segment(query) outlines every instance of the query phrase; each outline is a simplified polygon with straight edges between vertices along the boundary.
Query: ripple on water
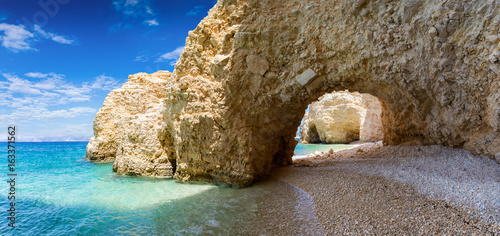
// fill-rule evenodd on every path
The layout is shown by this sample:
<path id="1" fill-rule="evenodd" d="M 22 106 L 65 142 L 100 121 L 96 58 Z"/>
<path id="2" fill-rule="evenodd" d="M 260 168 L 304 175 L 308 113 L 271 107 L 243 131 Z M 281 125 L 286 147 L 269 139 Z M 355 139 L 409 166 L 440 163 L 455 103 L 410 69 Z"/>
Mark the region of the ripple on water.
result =
<path id="1" fill-rule="evenodd" d="M 292 234 L 310 234 L 310 232 L 320 232 L 315 224 L 313 207 L 305 193 L 284 182 L 271 180 L 243 189 L 226 188 L 213 185 L 187 184 L 179 184 L 172 180 L 119 176 L 111 173 L 112 163 L 98 164 L 90 163 L 84 159 L 86 143 L 23 143 L 18 145 L 18 159 L 19 175 L 17 196 L 18 228 L 13 232 L 4 224 L 0 224 L 0 235 L 18 234 L 25 235 L 49 234 L 54 235 L 72 235 L 77 234 L 92 235 L 141 234 L 189 235 L 210 234 L 216 235 L 269 234 L 288 232 Z M 5 206 L 10 203 L 6 197 L 7 185 L 0 185 L 0 205 Z"/>

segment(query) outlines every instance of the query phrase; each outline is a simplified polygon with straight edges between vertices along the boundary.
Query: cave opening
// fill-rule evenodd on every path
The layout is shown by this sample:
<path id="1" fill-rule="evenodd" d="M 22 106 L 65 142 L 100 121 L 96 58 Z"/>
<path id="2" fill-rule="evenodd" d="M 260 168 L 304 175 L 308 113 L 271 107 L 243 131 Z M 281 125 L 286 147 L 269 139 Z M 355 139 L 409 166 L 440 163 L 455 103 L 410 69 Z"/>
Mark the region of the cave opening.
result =
<path id="1" fill-rule="evenodd" d="M 379 99 L 371 94 L 363 94 L 356 92 L 341 91 L 324 94 L 308 106 L 302 119 L 300 126 L 298 127 L 295 139 L 299 142 L 295 148 L 293 159 L 304 157 L 307 154 L 326 152 L 331 149 L 336 150 L 340 150 L 354 147 L 359 144 L 377 142 L 383 140 L 383 130 L 381 118 L 382 109 L 382 105 Z"/>
<path id="2" fill-rule="evenodd" d="M 282 128 L 280 142 L 276 144 L 279 148 L 273 155 L 273 166 L 285 166 L 291 164 L 296 160 L 313 155 L 326 154 L 330 152 L 353 148 L 363 144 L 385 142 L 386 131 L 391 129 L 391 123 L 385 123 L 384 115 L 391 115 L 392 111 L 385 101 L 385 97 L 377 95 L 385 95 L 379 91 L 385 91 L 378 86 L 364 86 L 360 89 L 336 88 L 336 85 L 328 88 L 324 86 L 320 89 L 312 89 L 306 93 L 310 96 L 296 100 L 299 104 L 289 103 L 281 108 L 282 111 L 289 111 L 282 119 L 294 120 Z M 306 85 L 314 88 L 313 81 Z"/>

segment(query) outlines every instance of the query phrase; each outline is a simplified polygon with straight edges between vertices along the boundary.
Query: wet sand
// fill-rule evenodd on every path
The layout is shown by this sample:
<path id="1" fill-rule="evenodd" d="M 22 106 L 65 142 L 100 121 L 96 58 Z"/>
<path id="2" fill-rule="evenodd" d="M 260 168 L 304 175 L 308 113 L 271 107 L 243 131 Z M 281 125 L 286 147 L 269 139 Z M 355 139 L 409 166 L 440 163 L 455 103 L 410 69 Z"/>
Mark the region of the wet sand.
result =
<path id="1" fill-rule="evenodd" d="M 316 157 L 296 160 L 294 166 L 275 169 L 271 181 L 283 181 L 295 187 L 311 200 L 313 212 L 312 220 L 317 221 L 316 227 L 293 232 L 279 228 L 280 222 L 267 222 L 268 232 L 273 234 L 334 235 L 344 234 L 361 235 L 418 235 L 451 234 L 500 235 L 500 165 L 489 159 L 472 155 L 468 151 L 437 146 L 417 147 L 383 147 L 379 144 L 368 144 L 351 149 Z M 275 212 L 275 217 L 283 222 L 290 218 L 286 212 Z"/>

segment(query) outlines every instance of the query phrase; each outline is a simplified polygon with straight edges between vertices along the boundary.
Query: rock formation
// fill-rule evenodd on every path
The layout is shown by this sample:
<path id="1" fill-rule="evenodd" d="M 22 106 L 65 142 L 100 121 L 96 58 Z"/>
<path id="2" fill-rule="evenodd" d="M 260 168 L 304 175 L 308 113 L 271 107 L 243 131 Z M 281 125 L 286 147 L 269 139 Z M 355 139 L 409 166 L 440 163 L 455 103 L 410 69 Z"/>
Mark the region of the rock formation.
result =
<path id="1" fill-rule="evenodd" d="M 95 161 L 114 161 L 113 170 L 119 170 L 120 174 L 172 177 L 173 168 L 175 164 L 174 160 L 172 165 L 160 144 L 158 130 L 162 125 L 165 102 L 164 96 L 167 85 L 172 74 L 168 72 L 158 72 L 150 75 L 143 73 L 129 76 L 129 81 L 120 88 L 112 91 L 105 100 L 103 106 L 97 114 L 94 123 L 94 136 L 90 141 L 87 147 L 87 159 Z"/>
<path id="2" fill-rule="evenodd" d="M 220 0 L 187 39 L 185 48 L 165 88 L 158 97 L 162 109 L 153 109 L 155 114 L 163 110 L 163 121 L 156 124 L 156 116 L 137 112 L 139 119 L 128 113 L 122 117 L 100 112 L 95 119 L 95 137 L 89 145 L 88 158 L 93 159 L 117 157 L 114 171 L 149 175 L 149 170 L 163 169 L 165 153 L 168 160 L 175 161 L 175 178 L 183 180 L 201 180 L 242 186 L 267 177 L 273 165 L 285 165 L 290 163 L 296 143 L 295 134 L 307 106 L 325 93 L 346 90 L 372 94 L 381 100 L 385 144 L 437 144 L 468 149 L 475 153 L 500 158 L 500 49 L 499 40 L 500 18 L 500 2 L 493 0 L 404 0 L 400 1 L 378 0 L 333 1 L 323 0 L 293 0 L 287 1 L 265 0 Z M 138 109 L 134 106 L 128 107 L 126 102 L 142 103 L 136 99 L 112 95 L 103 109 Z M 160 144 L 149 146 L 146 140 L 153 140 L 156 132 Z M 161 127 L 157 132 L 154 127 L 161 123 Z M 145 124 L 155 124 L 149 129 Z"/>
<path id="3" fill-rule="evenodd" d="M 367 109 L 363 107 L 363 102 L 361 94 L 357 93 L 339 92 L 322 95 L 318 102 L 313 102 L 309 107 L 309 111 L 304 116 L 304 122 L 300 127 L 300 143 L 349 143 L 355 140 L 359 139 L 359 132 Z"/>
<path id="4" fill-rule="evenodd" d="M 304 122 L 300 127 L 301 130 L 300 143 L 349 143 L 359 139 L 364 142 L 375 142 L 383 139 L 382 125 L 380 117 L 381 110 L 381 106 L 378 99 L 368 94 L 364 94 L 344 92 L 336 92 L 324 95 L 316 102 L 312 103 L 309 107 L 309 111 L 304 117 Z"/>
<path id="5" fill-rule="evenodd" d="M 366 110 L 364 118 L 361 124 L 360 135 L 360 141 L 365 142 L 377 142 L 383 140 L 384 135 L 382 121 L 381 116 L 382 110 L 382 106 L 378 98 L 368 94 L 362 94 L 363 98 L 363 106 Z"/>

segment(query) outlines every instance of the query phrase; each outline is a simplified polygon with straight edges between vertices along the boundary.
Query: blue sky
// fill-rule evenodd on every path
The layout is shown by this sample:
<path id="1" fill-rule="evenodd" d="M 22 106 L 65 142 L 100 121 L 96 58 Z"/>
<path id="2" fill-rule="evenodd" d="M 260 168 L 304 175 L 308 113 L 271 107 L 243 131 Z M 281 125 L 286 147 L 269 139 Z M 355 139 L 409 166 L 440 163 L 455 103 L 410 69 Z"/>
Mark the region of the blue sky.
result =
<path id="1" fill-rule="evenodd" d="M 93 135 L 92 126 L 96 112 L 102 107 L 104 99 L 111 89 L 117 88 L 127 81 L 128 75 L 140 72 L 152 73 L 159 70 L 173 71 L 173 66 L 182 50 L 187 36 L 207 14 L 208 10 L 215 5 L 216 0 L 187 0 L 181 1 L 137 0 L 0 0 L 0 124 L 6 128 L 10 124 L 17 124 L 19 131 L 19 138 L 24 141 L 71 140 L 87 140 Z"/>

